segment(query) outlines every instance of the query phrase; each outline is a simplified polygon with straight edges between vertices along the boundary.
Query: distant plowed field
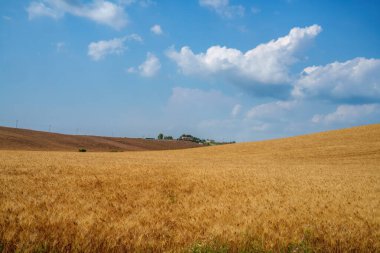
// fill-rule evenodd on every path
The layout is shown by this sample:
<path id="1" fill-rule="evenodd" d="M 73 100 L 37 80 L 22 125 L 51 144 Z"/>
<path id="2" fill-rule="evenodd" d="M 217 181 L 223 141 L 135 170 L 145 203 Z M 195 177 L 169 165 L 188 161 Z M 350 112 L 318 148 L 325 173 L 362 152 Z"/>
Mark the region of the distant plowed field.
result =
<path id="1" fill-rule="evenodd" d="M 45 132 L 4 127 L 0 127 L 0 150 L 24 150 L 47 151 L 78 151 L 79 148 L 84 148 L 88 151 L 135 151 L 158 150 L 165 150 L 191 148 L 200 146 L 199 144 L 187 141 L 165 140 L 166 141 L 149 140 L 138 138 L 118 138 L 110 137 L 92 136 L 70 135 Z"/>
<path id="2" fill-rule="evenodd" d="M 111 153 L 0 151 L 0 247 L 6 252 L 12 251 L 103 252 L 275 252 L 380 252 L 380 124 L 270 141 L 181 150 Z"/>

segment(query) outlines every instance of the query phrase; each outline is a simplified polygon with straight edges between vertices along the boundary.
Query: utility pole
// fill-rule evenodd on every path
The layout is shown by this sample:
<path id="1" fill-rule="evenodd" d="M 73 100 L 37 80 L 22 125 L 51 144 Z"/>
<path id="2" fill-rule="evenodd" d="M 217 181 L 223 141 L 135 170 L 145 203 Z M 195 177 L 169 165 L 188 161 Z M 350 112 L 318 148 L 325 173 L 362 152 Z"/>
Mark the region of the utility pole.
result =
<path id="1" fill-rule="evenodd" d="M 16 128 L 18 128 L 18 120 L 16 120 Z"/>
<path id="2" fill-rule="evenodd" d="M 49 132 L 51 132 L 51 125 L 49 125 Z"/>

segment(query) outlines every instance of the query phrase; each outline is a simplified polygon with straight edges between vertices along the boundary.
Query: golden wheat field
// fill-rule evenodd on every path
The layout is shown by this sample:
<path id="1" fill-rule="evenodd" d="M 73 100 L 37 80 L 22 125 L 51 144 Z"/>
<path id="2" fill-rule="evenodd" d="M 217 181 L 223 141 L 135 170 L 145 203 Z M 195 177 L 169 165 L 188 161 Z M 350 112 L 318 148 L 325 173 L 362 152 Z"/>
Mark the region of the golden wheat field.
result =
<path id="1" fill-rule="evenodd" d="M 306 251 L 329 252 L 380 252 L 380 124 L 276 140 L 183 150 L 106 153 L 45 152 L 37 151 L 0 151 L 0 247 L 5 252 L 137 252 L 263 252 L 267 251 L 302 252 Z"/>

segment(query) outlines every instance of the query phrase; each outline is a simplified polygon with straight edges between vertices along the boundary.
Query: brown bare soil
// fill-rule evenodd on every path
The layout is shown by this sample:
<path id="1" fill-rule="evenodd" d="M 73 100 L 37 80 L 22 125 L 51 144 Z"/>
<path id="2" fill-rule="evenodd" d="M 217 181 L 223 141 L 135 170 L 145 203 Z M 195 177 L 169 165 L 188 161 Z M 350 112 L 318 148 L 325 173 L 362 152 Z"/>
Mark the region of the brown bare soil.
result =
<path id="1" fill-rule="evenodd" d="M 259 142 L 180 150 L 112 153 L 108 152 L 81 153 L 77 152 L 10 151 L 0 151 L 0 247 L 7 252 L 243 252 L 380 252 L 380 124 L 289 138 Z"/>
<path id="2" fill-rule="evenodd" d="M 192 142 L 171 140 L 149 140 L 138 138 L 119 138 L 95 136 L 91 136 L 69 135 L 22 129 L 3 127 L 0 126 L 0 150 L 23 150 L 46 151 L 78 151 L 79 148 L 84 148 L 88 151 L 135 151 L 158 150 L 182 149 L 189 148 L 200 147 L 200 145 Z"/>

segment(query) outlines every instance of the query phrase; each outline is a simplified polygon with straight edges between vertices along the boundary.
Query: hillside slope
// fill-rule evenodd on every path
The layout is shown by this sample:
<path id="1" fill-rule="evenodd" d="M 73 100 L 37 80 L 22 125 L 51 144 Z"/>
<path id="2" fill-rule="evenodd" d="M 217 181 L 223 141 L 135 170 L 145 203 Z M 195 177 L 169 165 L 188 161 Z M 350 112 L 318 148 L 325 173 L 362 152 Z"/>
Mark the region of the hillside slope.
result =
<path id="1" fill-rule="evenodd" d="M 183 149 L 188 148 L 199 147 L 200 145 L 191 142 L 183 141 L 167 141 L 149 140 L 138 138 L 119 138 L 95 136 L 91 136 L 69 135 L 22 129 L 3 127 L 0 126 L 0 150 L 24 150 L 57 151 L 76 151 L 80 148 L 85 148 L 89 151 L 134 151 L 157 150 Z"/>
<path id="2" fill-rule="evenodd" d="M 240 143 L 232 145 L 218 146 L 207 149 L 210 155 L 223 155 L 232 156 L 239 155 L 260 156 L 261 158 L 276 159 L 282 159 L 286 158 L 294 160 L 294 162 L 298 162 L 304 158 L 312 159 L 313 158 L 320 160 L 325 159 L 339 158 L 341 160 L 347 157 L 355 156 L 376 157 L 380 156 L 380 124 L 368 125 L 350 128 L 329 131 L 304 135 L 264 141 Z M 200 151 L 205 153 L 205 150 Z"/>
<path id="3" fill-rule="evenodd" d="M 81 153 L 77 152 L 13 151 L 0 151 L 0 243 L 6 252 L 24 251 L 29 252 L 235 252 L 380 252 L 380 124 L 275 140 L 191 149 L 116 153 L 106 152 Z"/>

